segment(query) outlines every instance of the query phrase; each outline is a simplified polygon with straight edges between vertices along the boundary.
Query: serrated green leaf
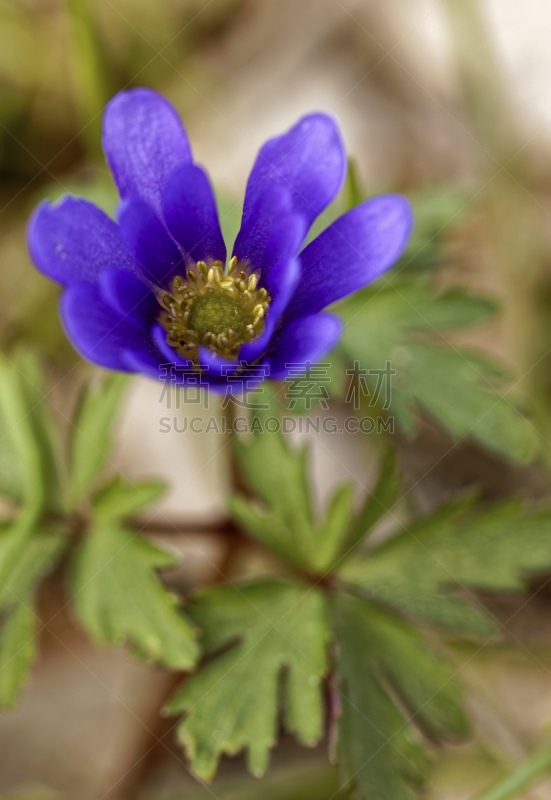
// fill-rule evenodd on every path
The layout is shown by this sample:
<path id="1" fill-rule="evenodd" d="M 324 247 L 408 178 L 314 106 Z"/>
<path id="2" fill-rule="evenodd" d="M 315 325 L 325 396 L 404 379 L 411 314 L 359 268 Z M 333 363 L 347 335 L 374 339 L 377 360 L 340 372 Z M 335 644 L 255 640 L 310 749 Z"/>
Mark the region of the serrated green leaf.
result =
<path id="1" fill-rule="evenodd" d="M 339 677 L 338 700 L 340 715 L 338 722 L 338 755 L 348 777 L 356 787 L 359 797 L 371 800 L 412 800 L 411 781 L 420 782 L 424 776 L 424 752 L 419 739 L 392 698 L 385 683 L 385 675 L 376 641 L 371 638 L 372 630 L 369 606 L 359 600 L 345 595 L 338 595 L 334 602 L 334 621 L 338 653 L 337 669 Z"/>
<path id="2" fill-rule="evenodd" d="M 399 287 L 373 288 L 359 294 L 341 306 L 341 313 L 346 323 L 342 346 L 351 360 L 358 361 L 363 369 L 380 370 L 389 361 L 396 373 L 392 381 L 390 396 L 390 410 L 405 433 L 412 434 L 416 428 L 416 415 L 421 411 L 431 417 L 455 438 L 473 437 L 485 446 L 516 462 L 525 463 L 534 457 L 538 441 L 533 425 L 521 413 L 513 396 L 503 395 L 503 383 L 496 365 L 478 355 L 427 341 L 446 328 L 476 324 L 492 312 L 492 305 L 457 291 L 435 296 L 427 285 L 419 282 Z M 368 375 L 366 380 L 374 392 L 376 377 Z"/>
<path id="3" fill-rule="evenodd" d="M 538 446 L 537 434 L 534 427 L 509 398 L 494 390 L 486 382 L 486 377 L 491 369 L 490 365 L 462 352 L 421 345 L 412 345 L 409 349 L 411 360 L 408 370 L 408 377 L 414 393 L 414 402 L 429 416 L 435 419 L 456 439 L 469 436 L 477 439 L 487 447 L 519 463 L 526 463 L 534 457 Z M 397 375 L 396 390 L 400 394 L 400 381 Z"/>
<path id="4" fill-rule="evenodd" d="M 104 519 L 122 519 L 136 515 L 160 497 L 166 489 L 166 485 L 159 481 L 141 481 L 137 484 L 131 484 L 123 480 L 120 476 L 116 476 L 113 480 L 100 490 L 93 498 L 93 505 L 96 515 Z"/>
<path id="5" fill-rule="evenodd" d="M 20 503 L 25 493 L 25 479 L 22 462 L 19 456 L 17 446 L 12 433 L 10 420 L 11 414 L 6 412 L 5 403 L 10 401 L 4 392 L 4 397 L 0 399 L 0 495 L 5 498 Z M 0 371 L 3 380 L 9 379 L 6 374 L 7 370 L 3 369 L 0 363 Z"/>
<path id="6" fill-rule="evenodd" d="M 423 750 L 420 739 L 413 729 L 419 727 L 438 738 L 465 735 L 469 727 L 460 705 L 458 687 L 453 681 L 453 668 L 443 657 L 432 650 L 418 631 L 386 612 L 347 594 L 338 593 L 333 596 L 333 612 L 338 655 L 339 695 L 338 746 L 340 758 L 362 799 L 411 798 L 410 784 L 423 779 Z"/>
<path id="7" fill-rule="evenodd" d="M 178 608 L 176 598 L 164 588 L 156 574 L 156 570 L 173 565 L 173 558 L 169 553 L 156 547 L 137 534 L 133 534 L 124 529 L 118 521 L 100 515 L 78 549 L 74 565 L 73 582 L 75 593 L 75 610 L 82 625 L 97 645 L 122 645 L 129 642 L 139 657 L 155 661 L 175 669 L 189 669 L 194 665 L 198 652 L 193 629 Z"/>
<path id="8" fill-rule="evenodd" d="M 466 504 L 455 503 L 441 509 L 430 517 L 416 522 L 388 541 L 344 565 L 340 574 L 343 580 L 359 588 L 365 595 L 398 609 L 403 613 L 421 618 L 455 631 L 486 635 L 495 630 L 493 622 L 478 605 L 471 590 L 516 591 L 522 588 L 528 575 L 547 570 L 551 564 L 551 510 L 525 511 L 520 503 L 508 502 L 478 515 L 467 514 Z"/>
<path id="9" fill-rule="evenodd" d="M 328 505 L 323 530 L 323 534 L 319 539 L 319 551 L 318 562 L 320 570 L 329 570 L 337 559 L 342 549 L 347 549 L 347 541 L 346 537 L 351 524 L 354 493 L 354 487 L 350 484 L 342 484 L 334 493 Z"/>
<path id="10" fill-rule="evenodd" d="M 307 448 L 292 451 L 284 434 L 280 430 L 276 433 L 258 431 L 244 441 L 237 440 L 235 444 L 236 459 L 247 484 L 255 493 L 263 505 L 239 495 L 230 496 L 229 507 L 236 522 L 252 536 L 284 558 L 301 567 L 316 572 L 325 572 L 335 560 L 348 530 L 352 512 L 353 488 L 347 485 L 340 487 L 330 500 L 323 520 L 316 521 L 313 514 L 308 475 Z M 268 412 L 256 411 L 258 417 L 266 416 Z"/>
<path id="11" fill-rule="evenodd" d="M 386 285 L 381 281 L 359 292 L 339 305 L 337 309 L 348 325 L 354 330 L 343 338 L 349 351 L 353 335 L 368 329 L 375 338 L 374 347 L 378 350 L 387 339 L 392 347 L 402 343 L 411 332 L 432 332 L 472 326 L 486 321 L 496 313 L 496 304 L 487 299 L 469 295 L 458 289 L 451 289 L 437 294 L 426 280 L 418 280 L 396 287 Z"/>
<path id="12" fill-rule="evenodd" d="M 76 505 L 82 496 L 93 489 L 96 481 L 109 457 L 114 423 L 125 391 L 128 385 L 128 376 L 123 374 L 113 374 L 104 378 L 103 383 L 86 386 L 82 393 L 74 422 L 74 426 L 71 440 L 70 467 L 66 490 L 67 498 L 70 505 Z"/>
<path id="13" fill-rule="evenodd" d="M 355 598 L 345 597 L 344 606 L 353 606 L 362 618 L 364 630 L 369 633 L 371 651 L 389 683 L 391 690 L 396 692 L 407 709 L 413 723 L 437 738 L 465 736 L 468 731 L 468 723 L 461 706 L 459 689 L 453 678 L 455 670 L 447 660 L 429 646 L 425 636 L 409 624 L 374 605 L 364 603 L 360 609 Z"/>
<path id="14" fill-rule="evenodd" d="M 388 447 L 383 456 L 377 482 L 372 492 L 368 493 L 362 507 L 356 516 L 351 525 L 343 546 L 343 555 L 348 558 L 353 554 L 358 546 L 374 528 L 381 518 L 389 512 L 397 499 L 400 486 L 400 482 L 396 467 L 395 453 Z"/>
<path id="15" fill-rule="evenodd" d="M 206 779 L 213 778 L 221 754 L 236 754 L 246 747 L 250 771 L 259 776 L 266 770 L 270 748 L 275 744 L 277 734 L 279 683 L 285 670 L 285 725 L 301 742 L 313 745 L 323 733 L 322 683 L 327 669 L 327 647 L 328 635 L 326 601 L 320 590 L 293 583 L 273 580 L 242 586 L 208 590 L 201 594 L 191 612 L 194 620 L 203 632 L 203 645 L 206 653 L 213 653 L 231 645 L 226 651 L 206 664 L 198 673 L 187 680 L 171 701 L 169 709 L 171 713 L 188 713 L 178 728 L 178 737 L 183 744 L 196 774 Z"/>
<path id="16" fill-rule="evenodd" d="M 4 710 L 14 707 L 30 671 L 37 652 L 36 629 L 36 618 L 31 608 L 24 604 L 18 604 L 9 614 L 0 634 L 0 704 Z"/>
<path id="17" fill-rule="evenodd" d="M 0 432 L 2 440 L 4 471 L 10 473 L 0 486 L 0 491 L 5 490 L 7 495 L 18 501 L 24 502 L 26 513 L 31 516 L 36 515 L 44 506 L 54 510 L 58 504 L 58 475 L 55 437 L 45 400 L 45 381 L 38 362 L 31 352 L 18 352 L 9 358 L 0 354 Z"/>
<path id="18" fill-rule="evenodd" d="M 45 574 L 51 570 L 63 548 L 65 537 L 55 531 L 35 529 L 20 521 L 0 532 L 0 607 L 9 607 L 32 596 L 34 589 Z"/>
<path id="19" fill-rule="evenodd" d="M 36 654 L 35 630 L 36 626 L 33 605 L 34 594 L 44 575 L 51 570 L 62 550 L 65 538 L 55 532 L 36 530 L 23 519 L 13 526 L 4 528 L 0 533 L 0 606 L 6 615 L 0 634 L 0 705 L 5 708 L 13 707 L 26 680 Z"/>

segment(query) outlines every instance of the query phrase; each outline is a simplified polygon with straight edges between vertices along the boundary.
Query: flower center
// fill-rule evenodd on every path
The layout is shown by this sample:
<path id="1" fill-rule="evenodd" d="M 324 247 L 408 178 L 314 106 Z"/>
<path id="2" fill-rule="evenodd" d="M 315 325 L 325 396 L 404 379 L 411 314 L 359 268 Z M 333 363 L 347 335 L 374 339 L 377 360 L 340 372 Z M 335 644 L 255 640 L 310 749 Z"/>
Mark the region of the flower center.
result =
<path id="1" fill-rule="evenodd" d="M 198 358 L 197 347 L 203 345 L 226 357 L 235 358 L 241 345 L 256 338 L 263 331 L 265 315 L 271 300 L 265 288 L 257 289 L 258 274 L 250 271 L 245 267 L 238 270 L 236 256 L 231 260 L 227 273 L 224 275 L 222 262 L 216 260 L 210 267 L 203 260 L 187 270 L 185 278 L 178 276 L 173 279 L 171 292 L 164 292 L 159 299 L 163 309 L 160 320 L 167 332 L 167 342 L 180 354 L 196 362 Z"/>

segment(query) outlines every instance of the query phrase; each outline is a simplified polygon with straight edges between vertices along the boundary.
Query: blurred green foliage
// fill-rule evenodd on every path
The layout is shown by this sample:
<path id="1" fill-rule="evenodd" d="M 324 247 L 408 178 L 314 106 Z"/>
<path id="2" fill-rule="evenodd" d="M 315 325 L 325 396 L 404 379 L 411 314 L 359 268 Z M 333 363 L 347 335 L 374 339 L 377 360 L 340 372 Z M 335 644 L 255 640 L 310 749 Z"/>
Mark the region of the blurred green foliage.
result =
<path id="1" fill-rule="evenodd" d="M 379 481 L 358 511 L 352 511 L 353 487 L 344 484 L 335 493 L 321 519 L 314 513 L 306 449 L 296 453 L 283 433 L 256 432 L 234 444 L 238 464 L 250 494 L 236 493 L 229 503 L 235 522 L 274 557 L 274 577 L 205 589 L 187 606 L 188 622 L 156 573 L 174 563 L 173 558 L 134 531 L 128 523 L 157 498 L 163 486 L 155 482 L 133 485 L 110 473 L 109 447 L 128 379 L 118 376 L 85 385 L 62 437 L 48 410 L 48 385 L 38 361 L 27 352 L 3 358 L 0 409 L 12 477 L 1 490 L 11 509 L 0 533 L 0 609 L 4 617 L 0 645 L 0 700 L 7 708 L 15 703 L 37 653 L 41 615 L 35 601 L 41 582 L 58 565 L 68 563 L 76 617 L 97 645 L 129 645 L 137 657 L 177 670 L 192 670 L 201 652 L 208 660 L 178 690 L 168 706 L 172 714 L 184 714 L 177 731 L 196 773 L 205 779 L 214 776 L 220 756 L 246 750 L 252 773 L 263 774 L 278 734 L 280 683 L 283 679 L 285 727 L 301 741 L 312 745 L 336 725 L 338 759 L 344 771 L 344 787 L 351 781 L 363 797 L 391 795 L 406 798 L 426 777 L 427 742 L 464 735 L 467 729 L 453 663 L 437 630 L 455 635 L 492 636 L 496 628 L 476 592 L 519 591 L 528 576 L 551 568 L 551 511 L 527 511 L 520 502 L 507 502 L 482 511 L 472 497 L 456 501 L 426 517 L 405 522 L 397 512 L 401 486 L 391 449 L 382 461 Z M 260 424 L 280 414 L 280 397 L 273 391 L 264 409 L 253 412 Z M 334 699 L 325 711 L 323 685 Z M 375 535 L 383 523 L 392 534 Z"/>
<path id="2" fill-rule="evenodd" d="M 39 361 L 25 351 L 1 358 L 0 409 L 3 452 L 7 455 L 0 494 L 8 502 L 7 517 L 0 530 L 0 611 L 3 625 L 0 640 L 0 701 L 5 707 L 14 705 L 36 656 L 41 618 L 34 601 L 41 582 L 58 565 L 69 560 L 74 588 L 75 611 L 83 627 L 97 644 L 131 644 L 138 656 L 181 669 L 190 667 L 198 657 L 194 632 L 178 610 L 177 599 L 164 588 L 155 573 L 173 562 L 171 556 L 126 527 L 125 521 L 154 501 L 165 487 L 158 483 L 129 484 L 109 474 L 111 438 L 127 379 L 113 374 L 100 385 L 95 381 L 83 389 L 73 417 L 65 419 L 68 437 L 64 447 L 61 422 L 54 424 L 50 414 L 48 389 Z"/>
<path id="3" fill-rule="evenodd" d="M 449 636 L 494 637 L 497 625 L 482 603 L 487 593 L 521 591 L 529 578 L 551 569 L 551 511 L 512 500 L 487 507 L 471 496 L 454 501 L 423 517 L 400 500 L 404 484 L 393 451 L 398 440 L 418 435 L 423 418 L 440 427 L 454 444 L 467 439 L 513 466 L 533 462 L 543 445 L 533 422 L 534 399 L 517 392 L 518 375 L 477 347 L 460 345 L 457 335 L 491 325 L 500 311 L 497 302 L 441 280 L 447 245 L 454 235 L 460 237 L 476 213 L 470 201 L 479 187 L 448 182 L 409 189 L 417 223 L 405 254 L 388 275 L 335 308 L 347 325 L 343 343 L 331 358 L 331 401 L 343 408 L 345 371 L 357 362 L 361 369 L 382 368 L 388 360 L 396 370 L 390 406 L 375 410 L 395 419 L 398 436 L 383 441 L 379 480 L 356 509 L 352 485 L 339 486 L 320 514 L 315 513 L 307 449 L 293 450 L 284 435 L 259 433 L 234 443 L 235 459 L 245 486 L 228 498 L 231 517 L 254 554 L 260 550 L 269 565 L 270 577 L 205 588 L 186 605 L 165 587 L 160 573 L 176 560 L 137 531 L 135 519 L 163 490 L 158 481 L 133 485 L 110 469 L 112 441 L 129 378 L 84 372 L 62 331 L 57 312 L 57 289 L 33 270 L 24 245 L 25 220 L 37 200 L 69 192 L 84 195 L 112 214 L 118 200 L 99 149 L 102 104 L 116 91 L 137 83 L 163 87 L 187 116 L 202 99 L 204 84 L 216 79 L 195 60 L 243 10 L 243 0 L 92 3 L 81 0 L 0 0 L 0 208 L 4 223 L 0 251 L 0 494 L 3 518 L 0 527 L 0 704 L 14 707 L 39 651 L 43 619 L 40 596 L 48 581 L 69 578 L 70 603 L 78 622 L 98 646 L 128 645 L 136 657 L 175 671 L 190 671 L 168 706 L 179 716 L 178 735 L 198 776 L 212 778 L 222 755 L 246 751 L 252 774 L 263 775 L 282 726 L 305 745 L 327 740 L 339 768 L 324 767 L 262 782 L 264 798 L 404 800 L 423 784 L 436 744 L 465 735 L 468 728 L 456 675 L 458 656 L 448 648 Z M 310 238 L 368 195 L 351 160 L 346 186 L 309 233 Z M 513 797 L 548 767 L 548 752 L 538 754 L 487 794 L 496 800 Z M 64 417 L 50 402 L 59 368 L 81 392 L 74 408 Z M 218 197 L 224 233 L 229 246 L 239 228 L 241 201 L 222 191 Z M 216 788 L 220 798 L 249 797 L 241 785 Z M 281 414 L 281 394 L 274 393 L 264 417 Z M 368 377 L 371 397 L 378 390 Z"/>
<path id="4" fill-rule="evenodd" d="M 351 487 L 340 487 L 330 507 L 345 503 L 349 511 L 334 515 L 333 526 L 317 528 L 313 518 L 305 451 L 293 451 L 283 433 L 262 433 L 260 424 L 237 449 L 242 474 L 253 495 L 232 499 L 231 506 L 235 519 L 254 538 L 277 553 L 293 570 L 312 573 L 315 589 L 304 587 L 302 597 L 325 593 L 329 606 L 337 657 L 336 671 L 326 677 L 335 699 L 339 759 L 362 797 L 410 798 L 410 785 L 424 782 L 426 747 L 414 725 L 434 740 L 464 735 L 467 727 L 455 678 L 458 667 L 447 663 L 441 645 L 430 644 L 419 623 L 453 634 L 487 638 L 495 634 L 496 624 L 481 603 L 477 591 L 517 591 L 529 575 L 548 570 L 551 559 L 551 512 L 547 509 L 529 512 L 519 503 L 507 502 L 482 512 L 470 495 L 421 518 L 404 522 L 399 510 L 400 485 L 390 453 L 383 462 L 379 481 L 357 516 L 350 513 Z M 256 740 L 254 722 L 247 717 L 229 715 L 246 729 L 236 738 L 218 738 L 213 725 L 201 730 L 201 738 L 189 740 L 184 720 L 182 738 L 197 769 L 202 776 L 202 753 L 230 752 Z M 209 679 L 200 673 L 183 687 L 182 696 L 187 702 L 217 676 L 220 708 L 225 697 L 235 697 L 234 676 L 224 680 L 227 665 L 222 659 L 209 665 Z M 217 594 L 215 589 L 197 618 L 199 627 L 209 630 Z M 243 634 L 244 647 L 248 642 L 247 659 L 255 662 L 265 654 L 264 643 L 251 641 Z M 279 401 L 275 395 L 269 408 L 252 412 L 263 423 L 278 413 Z M 382 539 L 374 534 L 383 522 L 395 532 Z M 293 610 L 281 615 L 282 624 L 292 624 Z M 224 639 L 215 638 L 208 650 L 220 648 Z M 189 705 L 177 701 L 173 709 L 184 711 Z M 303 622 L 304 635 L 316 628 Z M 195 710 L 192 725 L 204 718 Z M 256 583 L 253 591 L 261 593 L 264 587 Z M 231 593 L 248 591 L 246 584 Z M 273 620 L 273 627 L 279 632 L 279 620 Z M 330 529 L 329 550 L 324 543 Z M 220 606 L 229 606 L 220 594 Z"/>

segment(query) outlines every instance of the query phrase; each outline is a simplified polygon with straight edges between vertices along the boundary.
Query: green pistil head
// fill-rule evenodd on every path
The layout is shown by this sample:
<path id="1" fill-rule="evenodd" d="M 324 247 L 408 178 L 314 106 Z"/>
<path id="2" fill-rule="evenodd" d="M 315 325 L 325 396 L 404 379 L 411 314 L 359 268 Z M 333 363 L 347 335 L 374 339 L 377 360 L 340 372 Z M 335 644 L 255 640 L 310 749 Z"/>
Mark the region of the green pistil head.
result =
<path id="1" fill-rule="evenodd" d="M 211 331 L 216 336 L 226 333 L 230 330 L 234 330 L 240 336 L 244 334 L 246 327 L 246 323 L 244 310 L 238 301 L 226 293 L 214 290 L 208 291 L 198 296 L 191 305 L 188 326 L 195 331 L 200 342 L 204 341 L 206 335 Z"/>
<path id="2" fill-rule="evenodd" d="M 159 318 L 167 332 L 167 342 L 179 353 L 197 363 L 197 347 L 203 345 L 226 357 L 235 358 L 241 345 L 256 338 L 263 331 L 265 315 L 271 300 L 265 288 L 257 289 L 258 274 L 250 273 L 246 266 L 238 270 L 235 256 L 230 263 L 227 274 L 223 273 L 222 262 L 214 262 L 210 267 L 204 261 L 187 270 L 185 278 L 178 275 L 172 282 L 171 292 L 164 292 L 159 299 L 163 310 Z"/>

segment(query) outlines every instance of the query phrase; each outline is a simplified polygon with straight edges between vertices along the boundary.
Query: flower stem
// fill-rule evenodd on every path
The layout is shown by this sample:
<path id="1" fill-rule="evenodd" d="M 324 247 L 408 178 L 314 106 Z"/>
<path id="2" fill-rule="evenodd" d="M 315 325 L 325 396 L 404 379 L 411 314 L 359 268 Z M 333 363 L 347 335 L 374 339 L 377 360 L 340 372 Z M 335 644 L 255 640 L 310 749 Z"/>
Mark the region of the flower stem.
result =
<path id="1" fill-rule="evenodd" d="M 546 745 L 515 767 L 505 776 L 499 780 L 487 790 L 478 796 L 475 800 L 511 800 L 517 798 L 534 784 L 544 779 L 547 773 L 551 771 L 551 745 Z"/>

